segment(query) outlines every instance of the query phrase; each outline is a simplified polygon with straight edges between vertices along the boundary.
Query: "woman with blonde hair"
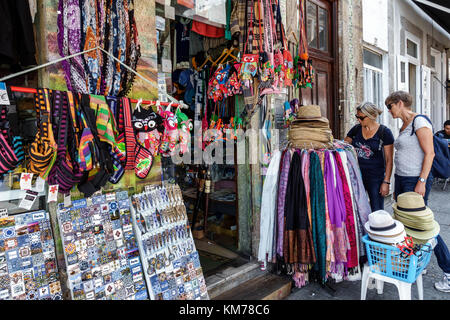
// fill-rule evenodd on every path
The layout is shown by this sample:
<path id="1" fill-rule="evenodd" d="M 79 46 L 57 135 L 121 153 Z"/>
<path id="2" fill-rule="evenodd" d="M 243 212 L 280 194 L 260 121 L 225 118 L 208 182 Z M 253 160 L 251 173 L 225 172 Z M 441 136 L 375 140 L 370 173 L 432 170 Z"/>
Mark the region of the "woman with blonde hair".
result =
<path id="1" fill-rule="evenodd" d="M 413 191 L 423 196 L 426 205 L 431 189 L 433 177 L 432 178 L 431 170 L 435 154 L 434 150 L 432 126 L 431 122 L 427 117 L 415 113 L 412 109 L 413 100 L 411 95 L 404 91 L 397 91 L 390 94 L 385 100 L 385 104 L 394 119 L 400 118 L 403 124 L 400 130 L 399 135 L 394 145 L 396 150 L 394 162 L 396 167 L 395 177 L 394 200 L 400 194 Z M 436 289 L 443 292 L 450 292 L 450 253 L 443 239 L 438 234 L 437 239 L 437 243 L 434 250 L 439 267 L 444 271 L 443 279 L 435 284 Z"/>
<path id="2" fill-rule="evenodd" d="M 359 123 L 350 130 L 344 140 L 354 146 L 358 156 L 358 160 L 362 175 L 364 186 L 368 194 L 370 200 L 371 210 L 375 211 L 384 209 L 384 197 L 388 195 L 391 175 L 393 166 L 393 148 L 394 138 L 390 129 L 376 122 L 377 118 L 382 112 L 377 106 L 369 102 L 364 102 L 356 108 L 356 117 Z"/>

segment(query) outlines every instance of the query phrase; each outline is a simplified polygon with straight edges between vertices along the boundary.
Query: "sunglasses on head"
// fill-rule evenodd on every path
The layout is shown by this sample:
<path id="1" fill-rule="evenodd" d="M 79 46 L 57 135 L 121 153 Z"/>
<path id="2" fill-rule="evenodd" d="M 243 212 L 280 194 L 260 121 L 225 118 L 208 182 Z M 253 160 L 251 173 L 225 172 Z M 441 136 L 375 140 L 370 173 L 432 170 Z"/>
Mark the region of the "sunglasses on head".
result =
<path id="1" fill-rule="evenodd" d="M 355 115 L 356 118 L 362 121 L 366 118 L 368 117 L 366 116 L 361 116 Z"/>

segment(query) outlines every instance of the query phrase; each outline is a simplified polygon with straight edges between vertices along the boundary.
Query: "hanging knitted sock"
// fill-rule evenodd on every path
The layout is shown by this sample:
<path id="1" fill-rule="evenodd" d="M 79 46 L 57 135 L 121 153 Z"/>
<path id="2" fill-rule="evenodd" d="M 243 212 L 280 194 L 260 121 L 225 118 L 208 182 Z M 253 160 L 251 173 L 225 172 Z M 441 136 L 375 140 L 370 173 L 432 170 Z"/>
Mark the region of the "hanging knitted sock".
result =
<path id="1" fill-rule="evenodd" d="M 137 151 L 135 159 L 135 172 L 136 176 L 142 179 L 146 178 L 152 166 L 153 162 L 153 157 L 149 150 L 140 145 L 139 146 L 138 151 Z"/>

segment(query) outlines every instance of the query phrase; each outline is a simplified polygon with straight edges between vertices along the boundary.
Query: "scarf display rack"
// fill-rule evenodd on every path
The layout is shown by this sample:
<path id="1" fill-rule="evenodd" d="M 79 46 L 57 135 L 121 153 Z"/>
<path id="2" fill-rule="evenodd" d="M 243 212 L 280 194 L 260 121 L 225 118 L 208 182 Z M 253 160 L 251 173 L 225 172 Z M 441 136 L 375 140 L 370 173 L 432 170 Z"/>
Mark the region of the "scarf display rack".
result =
<path id="1" fill-rule="evenodd" d="M 319 281 L 322 285 L 327 284 L 327 279 L 344 280 L 359 280 L 361 275 L 360 264 L 367 258 L 361 239 L 365 232 L 363 226 L 367 221 L 371 210 L 363 184 L 361 174 L 353 147 L 345 143 L 335 140 L 332 147 L 321 149 L 304 149 L 288 148 L 282 151 L 277 150 L 272 158 L 263 187 L 260 233 L 258 260 L 264 263 L 274 263 L 279 271 L 293 277 L 296 287 L 302 287 L 312 278 Z"/>

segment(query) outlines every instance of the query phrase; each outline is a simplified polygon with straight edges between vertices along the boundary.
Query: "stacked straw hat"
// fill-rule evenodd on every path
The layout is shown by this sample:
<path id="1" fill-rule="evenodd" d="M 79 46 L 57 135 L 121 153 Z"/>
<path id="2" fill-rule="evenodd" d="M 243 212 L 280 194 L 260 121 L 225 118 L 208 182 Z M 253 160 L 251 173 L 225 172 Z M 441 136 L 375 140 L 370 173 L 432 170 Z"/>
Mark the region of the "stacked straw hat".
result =
<path id="1" fill-rule="evenodd" d="M 364 226 L 371 240 L 388 244 L 394 244 L 403 242 L 406 235 L 405 229 L 403 224 L 399 221 L 392 218 L 391 214 L 384 210 L 377 210 L 368 215 L 368 220 Z"/>
<path id="2" fill-rule="evenodd" d="M 297 118 L 291 123 L 288 134 L 288 140 L 294 147 L 301 148 L 315 148 L 313 149 L 328 147 L 333 141 L 332 131 L 329 126 L 329 122 L 327 118 L 322 117 L 321 113 L 320 106 L 316 105 L 306 105 L 298 108 L 297 114 Z"/>
<path id="3" fill-rule="evenodd" d="M 413 238 L 413 241 L 420 243 L 425 242 L 439 234 L 440 228 L 439 224 L 434 219 L 434 215 L 430 208 L 425 205 L 423 197 L 419 194 L 415 192 L 405 192 L 397 196 L 397 202 L 392 205 L 394 212 L 394 217 L 404 224 L 406 233 Z"/>

